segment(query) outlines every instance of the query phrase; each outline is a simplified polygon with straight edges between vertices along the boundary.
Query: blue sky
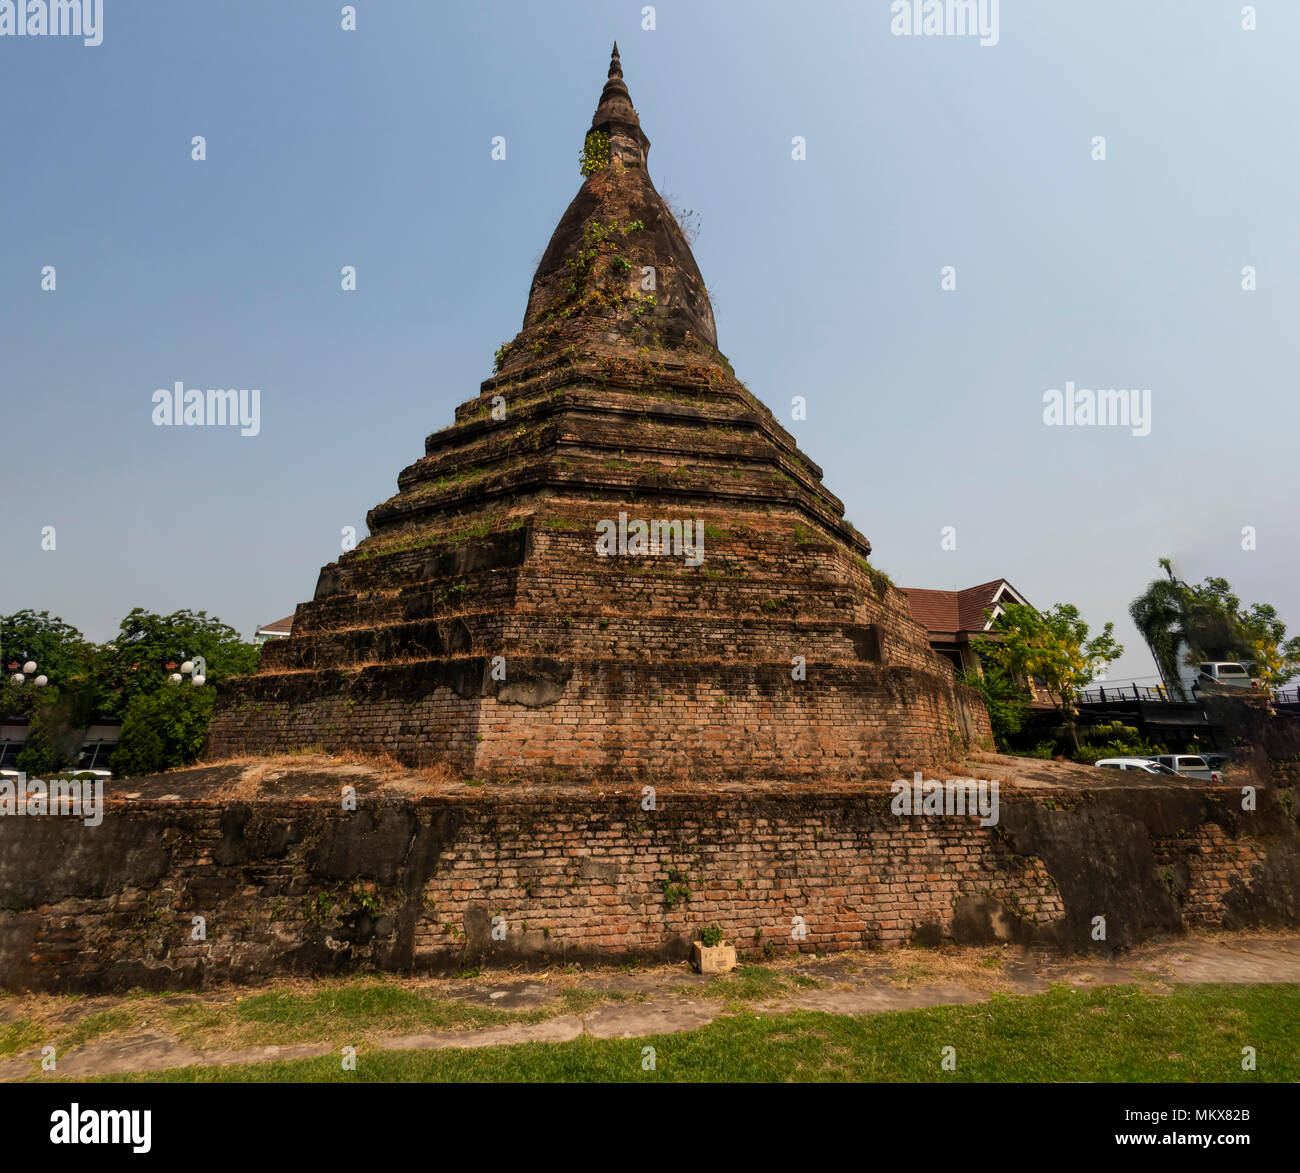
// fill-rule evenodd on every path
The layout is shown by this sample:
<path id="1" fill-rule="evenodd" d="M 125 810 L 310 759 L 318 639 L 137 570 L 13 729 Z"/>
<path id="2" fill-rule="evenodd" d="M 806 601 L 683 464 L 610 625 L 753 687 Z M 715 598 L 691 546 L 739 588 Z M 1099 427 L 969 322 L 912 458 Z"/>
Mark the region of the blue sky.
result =
<path id="1" fill-rule="evenodd" d="M 493 349 L 518 331 L 533 267 L 580 181 L 576 159 L 617 37 L 629 88 L 650 139 L 654 182 L 702 218 L 695 254 L 714 297 L 720 345 L 750 388 L 782 417 L 875 548 L 874 561 L 902 585 L 955 588 L 1005 575 L 1037 605 L 1074 601 L 1096 627 L 1111 618 L 1129 651 L 1111 678 L 1154 675 L 1125 610 L 1167 554 L 1187 579 L 1225 575 L 1246 601 L 1272 601 L 1299 630 L 1296 388 L 1300 279 L 1296 217 L 1300 4 L 1258 3 L 1258 30 L 1243 32 L 1239 4 L 1209 0 L 1000 4 L 997 46 L 967 38 L 891 36 L 889 1 L 660 3 L 646 32 L 640 3 L 359 3 L 356 32 L 341 30 L 339 2 L 104 1 L 104 43 L 0 36 L 4 179 L 0 189 L 0 382 L 8 461 L 0 610 L 48 609 L 102 641 L 131 607 L 207 609 L 246 634 L 311 596 L 319 566 L 338 556 L 340 531 L 394 491 L 397 474 L 490 373 Z M 152 426 L 152 393 L 179 380 L 192 387 L 259 387 L 262 432 Z M 1151 388 L 1152 432 L 1043 425 L 1043 392 L 1065 386 Z M 340 291 L 341 266 L 357 266 L 358 292 Z M 790 421 L 791 396 L 808 399 L 808 420 Z M 940 290 L 942 266 L 957 267 L 957 291 Z M 1257 267 L 1258 290 L 1241 290 L 1244 265 Z M 190 159 L 193 136 L 206 136 L 207 160 Z M 792 136 L 807 139 L 807 160 L 791 160 Z M 42 527 L 56 526 L 56 550 L 41 550 Z M 57 291 L 40 290 L 46 265 L 57 269 Z M 1106 161 L 1092 159 L 1092 136 L 1106 136 Z M 956 527 L 957 549 L 941 549 L 942 527 Z M 506 161 L 490 158 L 495 135 L 506 136 Z M 1257 549 L 1242 550 L 1242 527 L 1255 526 Z"/>

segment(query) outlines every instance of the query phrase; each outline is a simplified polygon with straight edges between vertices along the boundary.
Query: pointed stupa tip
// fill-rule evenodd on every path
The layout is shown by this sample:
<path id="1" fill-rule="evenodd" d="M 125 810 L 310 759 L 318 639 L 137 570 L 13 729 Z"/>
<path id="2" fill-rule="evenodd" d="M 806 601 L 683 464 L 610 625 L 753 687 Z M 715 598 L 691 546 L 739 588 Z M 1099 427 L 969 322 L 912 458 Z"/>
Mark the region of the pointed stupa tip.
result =
<path id="1" fill-rule="evenodd" d="M 716 362 L 716 327 L 708 292 L 680 225 L 655 188 L 645 163 L 650 145 L 624 83 L 616 42 L 611 53 L 609 74 L 580 155 L 583 182 L 556 227 L 534 273 L 520 334 L 505 349 L 497 372 L 513 372 L 575 352 L 597 354 L 626 343 L 705 356 L 703 361 Z M 629 268 L 648 265 L 655 271 L 657 292 L 654 300 L 641 297 L 639 286 L 615 275 L 618 266 L 591 268 L 592 226 L 600 227 L 603 241 L 612 218 L 629 224 L 617 244 L 632 260 L 620 257 Z M 574 278 L 579 259 L 588 277 Z M 607 144 L 593 139 L 595 134 L 607 136 Z"/>
<path id="2" fill-rule="evenodd" d="M 616 40 L 613 45 L 607 78 L 590 128 L 610 134 L 613 153 L 623 159 L 625 163 L 643 163 L 650 144 L 643 132 L 624 79 Z"/>

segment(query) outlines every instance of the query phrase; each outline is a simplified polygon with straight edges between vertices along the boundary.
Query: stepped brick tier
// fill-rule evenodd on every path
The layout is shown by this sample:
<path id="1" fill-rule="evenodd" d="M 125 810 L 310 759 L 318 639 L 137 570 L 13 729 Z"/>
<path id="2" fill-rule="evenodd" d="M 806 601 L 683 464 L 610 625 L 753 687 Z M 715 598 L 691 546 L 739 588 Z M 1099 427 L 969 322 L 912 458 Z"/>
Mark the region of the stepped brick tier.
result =
<path id="1" fill-rule="evenodd" d="M 710 299 L 682 229 L 650 181 L 647 139 L 627 93 L 616 48 L 583 153 L 585 180 L 557 227 L 534 276 L 522 330 L 498 355 L 498 370 L 398 478 L 398 494 L 369 511 L 367 539 L 322 570 L 313 600 L 297 607 L 291 638 L 265 645 L 258 674 L 223 686 L 209 736 L 210 757 L 314 747 L 389 753 L 410 765 L 443 761 L 483 777 L 879 777 L 943 762 L 991 738 L 985 707 L 931 648 L 904 595 L 869 564 L 870 543 L 844 520 L 842 503 L 821 484 L 821 470 L 736 376 L 718 348 Z M 656 553 L 601 553 L 597 538 L 622 518 L 635 552 L 638 522 L 681 522 Z"/>

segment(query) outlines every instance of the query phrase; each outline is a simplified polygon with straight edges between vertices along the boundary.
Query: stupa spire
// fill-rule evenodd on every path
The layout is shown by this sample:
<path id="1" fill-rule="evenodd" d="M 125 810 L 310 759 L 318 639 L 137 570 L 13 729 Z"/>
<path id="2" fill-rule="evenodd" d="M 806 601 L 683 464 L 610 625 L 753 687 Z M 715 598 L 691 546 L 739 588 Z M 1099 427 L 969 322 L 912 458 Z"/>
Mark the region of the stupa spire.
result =
<path id="1" fill-rule="evenodd" d="M 641 127 L 638 115 L 632 103 L 623 75 L 617 42 L 614 42 L 606 81 L 591 124 L 591 131 L 609 135 L 611 155 L 622 159 L 625 165 L 644 166 L 650 144 Z"/>
<path id="2" fill-rule="evenodd" d="M 526 366 L 568 356 L 618 348 L 690 355 L 695 362 L 716 362 L 716 328 L 708 294 L 683 230 L 653 185 L 646 163 L 649 144 L 623 79 L 617 44 L 613 45 L 607 78 L 581 153 L 582 184 L 556 228 L 536 270 L 520 334 L 498 352 L 498 371 L 514 374 Z"/>

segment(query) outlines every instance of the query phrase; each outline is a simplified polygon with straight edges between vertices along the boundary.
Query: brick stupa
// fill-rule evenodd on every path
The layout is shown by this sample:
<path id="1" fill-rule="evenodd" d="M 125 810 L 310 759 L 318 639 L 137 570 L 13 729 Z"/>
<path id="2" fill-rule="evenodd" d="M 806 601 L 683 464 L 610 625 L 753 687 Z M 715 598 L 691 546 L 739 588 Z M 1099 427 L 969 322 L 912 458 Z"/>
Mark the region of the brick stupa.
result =
<path id="1" fill-rule="evenodd" d="M 650 180 L 647 139 L 627 91 L 616 45 L 603 91 L 582 151 L 584 182 L 557 227 L 534 276 L 521 332 L 498 355 L 497 371 L 398 477 L 398 493 L 368 513 L 369 538 L 321 571 L 314 598 L 298 607 L 290 639 L 265 644 L 258 673 L 224 685 L 209 733 L 210 756 L 310 748 L 387 753 L 414 765 L 445 762 L 473 776 L 523 779 L 890 778 L 952 759 L 990 735 L 985 707 L 931 648 L 904 595 L 869 565 L 870 543 L 843 519 L 843 504 L 821 484 L 821 470 L 741 382 L 718 350 L 710 298 L 682 229 Z M 637 553 L 641 521 L 675 520 L 703 538 L 703 560 L 675 547 L 668 528 L 658 552 Z"/>

